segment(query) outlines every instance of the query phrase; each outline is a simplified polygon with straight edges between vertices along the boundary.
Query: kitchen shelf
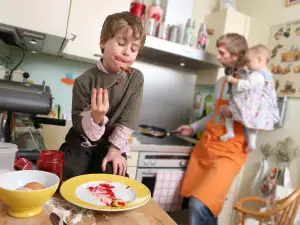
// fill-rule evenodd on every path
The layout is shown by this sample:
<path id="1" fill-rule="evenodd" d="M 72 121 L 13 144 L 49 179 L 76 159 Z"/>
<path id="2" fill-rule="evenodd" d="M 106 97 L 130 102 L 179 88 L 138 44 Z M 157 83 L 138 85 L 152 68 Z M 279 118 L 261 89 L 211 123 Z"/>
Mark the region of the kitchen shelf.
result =
<path id="1" fill-rule="evenodd" d="M 146 39 L 145 45 L 140 55 L 143 57 L 157 61 L 163 62 L 176 65 L 180 65 L 183 63 L 186 68 L 195 69 L 216 69 L 221 67 L 221 66 L 216 59 L 216 56 L 210 53 L 202 51 L 202 50 L 183 45 L 154 37 L 148 35 Z"/>

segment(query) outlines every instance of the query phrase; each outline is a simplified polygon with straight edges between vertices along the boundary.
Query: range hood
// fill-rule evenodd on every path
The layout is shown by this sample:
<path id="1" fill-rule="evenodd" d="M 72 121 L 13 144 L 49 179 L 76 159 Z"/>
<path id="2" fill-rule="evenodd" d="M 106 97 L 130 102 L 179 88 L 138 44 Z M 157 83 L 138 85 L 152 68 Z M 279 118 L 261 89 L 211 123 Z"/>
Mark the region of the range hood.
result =
<path id="1" fill-rule="evenodd" d="M 64 37 L 61 37 L 44 33 L 42 33 L 25 29 L 4 24 L 0 24 L 0 38 L 5 44 L 15 46 L 21 46 L 26 48 L 26 50 L 34 52 L 50 54 L 55 55 L 59 55 L 62 51 L 66 45 L 68 40 Z"/>
<path id="2" fill-rule="evenodd" d="M 154 61 L 162 62 L 175 65 L 180 65 L 192 69 L 207 69 L 220 68 L 221 66 L 217 60 L 216 61 L 216 56 L 210 53 L 194 48 L 165 40 L 160 39 L 152 36 L 147 36 L 146 39 L 145 45 L 140 55 L 145 58 L 150 59 Z"/>

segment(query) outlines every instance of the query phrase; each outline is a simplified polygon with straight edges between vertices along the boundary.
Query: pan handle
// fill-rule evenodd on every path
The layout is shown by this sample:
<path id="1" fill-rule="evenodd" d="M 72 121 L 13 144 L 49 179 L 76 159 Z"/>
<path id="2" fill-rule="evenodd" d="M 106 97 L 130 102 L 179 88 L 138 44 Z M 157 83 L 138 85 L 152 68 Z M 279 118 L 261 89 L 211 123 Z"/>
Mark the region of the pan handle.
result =
<path id="1" fill-rule="evenodd" d="M 180 133 L 180 131 L 173 130 L 175 131 L 169 131 L 169 135 L 176 135 Z"/>

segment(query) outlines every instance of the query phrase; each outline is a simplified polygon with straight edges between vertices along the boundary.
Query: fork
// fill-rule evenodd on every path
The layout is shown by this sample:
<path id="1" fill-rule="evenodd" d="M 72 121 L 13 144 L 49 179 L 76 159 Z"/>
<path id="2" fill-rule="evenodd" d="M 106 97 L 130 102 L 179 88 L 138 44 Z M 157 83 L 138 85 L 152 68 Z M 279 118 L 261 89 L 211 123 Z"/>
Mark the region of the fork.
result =
<path id="1" fill-rule="evenodd" d="M 124 78 L 127 74 L 128 73 L 124 70 L 122 70 L 121 73 L 120 77 L 110 84 L 108 87 L 107 87 L 103 89 L 108 89 L 114 86 L 119 84 L 122 79 L 124 79 Z M 77 115 L 79 116 L 83 116 L 85 112 L 86 112 L 91 109 L 91 104 L 85 108 L 80 114 Z"/>

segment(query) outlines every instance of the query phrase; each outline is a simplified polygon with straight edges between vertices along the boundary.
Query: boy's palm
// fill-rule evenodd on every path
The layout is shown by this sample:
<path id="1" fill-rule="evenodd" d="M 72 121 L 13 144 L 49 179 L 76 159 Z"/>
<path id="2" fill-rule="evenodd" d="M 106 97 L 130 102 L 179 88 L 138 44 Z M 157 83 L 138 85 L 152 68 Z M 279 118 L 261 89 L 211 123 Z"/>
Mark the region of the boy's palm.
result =
<path id="1" fill-rule="evenodd" d="M 98 91 L 95 89 L 92 90 L 91 103 L 91 111 L 93 119 L 96 124 L 99 124 L 103 121 L 104 117 L 108 111 L 109 109 L 109 102 L 107 89 L 104 89 L 104 91 L 101 87 Z"/>

